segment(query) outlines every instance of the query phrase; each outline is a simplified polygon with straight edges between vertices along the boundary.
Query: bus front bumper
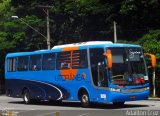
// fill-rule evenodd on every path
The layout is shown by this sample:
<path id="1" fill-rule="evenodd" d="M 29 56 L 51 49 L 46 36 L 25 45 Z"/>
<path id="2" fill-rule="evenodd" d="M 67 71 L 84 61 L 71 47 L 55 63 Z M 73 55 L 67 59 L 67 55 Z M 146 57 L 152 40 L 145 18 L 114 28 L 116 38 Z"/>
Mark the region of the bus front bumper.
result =
<path id="1" fill-rule="evenodd" d="M 147 100 L 149 96 L 150 92 L 149 90 L 146 90 L 142 92 L 137 93 L 139 92 L 133 93 L 129 93 L 115 92 L 110 91 L 106 94 L 104 93 L 100 94 L 100 96 L 97 100 L 97 102 L 102 103 L 117 102 L 133 101 L 140 100 Z M 106 97 L 101 97 L 102 95 Z"/>
<path id="2" fill-rule="evenodd" d="M 108 100 L 111 102 L 121 102 L 130 101 L 143 100 L 147 100 L 149 96 L 150 93 L 149 90 L 145 90 L 145 91 L 137 93 L 128 93 L 114 92 L 110 92 L 109 97 L 108 95 Z"/>

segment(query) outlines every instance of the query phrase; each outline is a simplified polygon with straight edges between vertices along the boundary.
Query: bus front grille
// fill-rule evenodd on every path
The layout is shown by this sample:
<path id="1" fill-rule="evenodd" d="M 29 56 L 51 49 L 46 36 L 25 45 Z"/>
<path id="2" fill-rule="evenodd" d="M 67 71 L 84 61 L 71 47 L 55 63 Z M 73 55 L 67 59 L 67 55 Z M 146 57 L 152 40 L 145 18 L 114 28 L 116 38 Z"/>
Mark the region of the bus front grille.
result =
<path id="1" fill-rule="evenodd" d="M 122 89 L 121 92 L 124 93 L 134 93 L 141 92 L 145 91 L 145 88 L 138 88 L 134 89 Z"/>

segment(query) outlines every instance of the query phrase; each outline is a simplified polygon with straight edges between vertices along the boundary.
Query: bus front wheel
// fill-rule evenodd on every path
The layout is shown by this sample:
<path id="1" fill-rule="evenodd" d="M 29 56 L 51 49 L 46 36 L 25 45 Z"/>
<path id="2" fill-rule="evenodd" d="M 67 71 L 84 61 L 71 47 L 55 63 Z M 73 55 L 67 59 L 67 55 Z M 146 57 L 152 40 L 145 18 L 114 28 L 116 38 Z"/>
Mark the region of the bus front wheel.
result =
<path id="1" fill-rule="evenodd" d="M 22 96 L 23 98 L 23 100 L 25 104 L 29 104 L 31 102 L 29 94 L 29 90 L 27 89 L 26 88 L 23 92 Z"/>
<path id="2" fill-rule="evenodd" d="M 90 105 L 89 96 L 87 92 L 83 92 L 80 97 L 80 99 L 82 107 L 89 107 Z"/>

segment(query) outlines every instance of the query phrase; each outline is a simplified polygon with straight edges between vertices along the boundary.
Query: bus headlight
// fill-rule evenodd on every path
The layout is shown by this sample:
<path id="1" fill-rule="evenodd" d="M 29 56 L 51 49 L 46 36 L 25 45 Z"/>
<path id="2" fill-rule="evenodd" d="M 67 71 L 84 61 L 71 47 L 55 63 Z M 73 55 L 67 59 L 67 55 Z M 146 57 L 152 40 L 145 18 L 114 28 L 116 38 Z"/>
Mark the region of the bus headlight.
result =
<path id="1" fill-rule="evenodd" d="M 110 91 L 116 92 L 120 92 L 120 89 L 118 88 L 109 88 Z"/>
<path id="2" fill-rule="evenodd" d="M 145 87 L 145 90 L 149 90 L 150 88 L 149 87 Z"/>

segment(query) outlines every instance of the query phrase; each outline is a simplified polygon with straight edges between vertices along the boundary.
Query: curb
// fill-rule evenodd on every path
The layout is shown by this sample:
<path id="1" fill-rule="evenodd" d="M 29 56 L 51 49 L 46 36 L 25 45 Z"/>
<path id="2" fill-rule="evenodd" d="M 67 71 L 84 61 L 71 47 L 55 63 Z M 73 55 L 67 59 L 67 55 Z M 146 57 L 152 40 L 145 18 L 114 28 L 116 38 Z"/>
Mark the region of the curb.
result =
<path id="1" fill-rule="evenodd" d="M 160 101 L 160 98 L 150 98 L 147 100 L 151 100 Z"/>

